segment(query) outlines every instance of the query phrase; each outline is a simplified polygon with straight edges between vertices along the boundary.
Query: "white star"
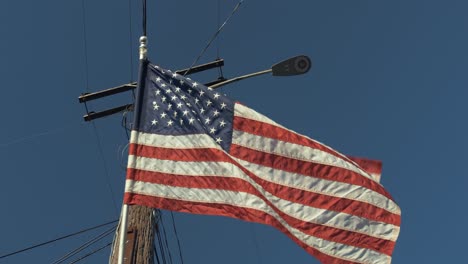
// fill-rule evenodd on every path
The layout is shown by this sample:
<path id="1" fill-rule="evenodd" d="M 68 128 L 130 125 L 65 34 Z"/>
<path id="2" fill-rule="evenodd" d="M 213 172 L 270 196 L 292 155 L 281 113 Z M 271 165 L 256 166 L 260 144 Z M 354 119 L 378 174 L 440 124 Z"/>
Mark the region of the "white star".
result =
<path id="1" fill-rule="evenodd" d="M 154 110 L 158 110 L 159 109 L 159 105 L 156 104 L 156 102 L 153 102 L 153 108 Z"/>
<path id="2" fill-rule="evenodd" d="M 183 104 L 179 102 L 177 105 L 177 108 L 181 108 Z"/>
<path id="3" fill-rule="evenodd" d="M 197 87 L 198 85 L 197 81 L 196 83 L 195 81 L 192 85 L 192 87 Z"/>
<path id="4" fill-rule="evenodd" d="M 205 92 L 203 90 L 201 91 L 200 91 L 199 95 L 200 93 L 200 97 L 204 95 Z"/>
<path id="5" fill-rule="evenodd" d="M 162 112 L 160 116 L 162 117 L 160 118 L 164 118 L 168 115 L 164 112 L 163 113 Z"/>
<path id="6" fill-rule="evenodd" d="M 177 95 L 176 97 L 175 95 L 171 97 L 171 100 L 174 101 L 177 99 Z"/>
<path id="7" fill-rule="evenodd" d="M 206 110 L 202 108 L 200 110 L 201 115 L 202 114 L 206 111 Z"/>
<path id="8" fill-rule="evenodd" d="M 216 137 L 216 142 L 219 143 L 223 142 L 222 141 L 222 140 L 219 136 L 217 139 Z"/>
<path id="9" fill-rule="evenodd" d="M 173 73 L 172 76 L 174 78 L 178 77 L 177 76 L 177 73 Z"/>
<path id="10" fill-rule="evenodd" d="M 213 103 L 209 100 L 206 101 L 207 106 L 209 106 Z"/>
<path id="11" fill-rule="evenodd" d="M 195 120 L 192 116 L 189 120 L 189 124 L 193 124 Z"/>
<path id="12" fill-rule="evenodd" d="M 216 130 L 215 128 L 211 128 L 210 131 L 211 134 L 213 134 L 217 131 Z"/>
<path id="13" fill-rule="evenodd" d="M 169 81 L 170 84 L 173 84 L 173 80 L 171 78 Z"/>
<path id="14" fill-rule="evenodd" d="M 172 104 L 168 104 L 168 109 L 169 111 L 172 107 Z"/>
<path id="15" fill-rule="evenodd" d="M 184 95 L 182 95 L 181 98 L 182 100 L 186 100 L 188 98 Z"/>
<path id="16" fill-rule="evenodd" d="M 164 96 L 161 98 L 162 102 L 165 102 L 166 101 L 166 97 Z"/>
<path id="17" fill-rule="evenodd" d="M 209 124 L 211 120 L 209 119 L 211 118 L 206 118 L 205 120 L 205 124 Z"/>
<path id="18" fill-rule="evenodd" d="M 166 85 L 167 84 L 163 83 L 162 82 L 161 87 L 165 88 L 163 87 L 166 87 Z"/>
<path id="19" fill-rule="evenodd" d="M 160 82 L 161 80 L 160 76 L 159 78 L 158 76 L 156 79 L 156 82 Z"/>
<path id="20" fill-rule="evenodd" d="M 200 101 L 199 100 L 198 98 L 195 98 L 195 102 L 196 104 Z"/>
<path id="21" fill-rule="evenodd" d="M 226 105 L 223 101 L 223 103 L 221 103 L 221 109 L 223 109 L 227 106 Z"/>
<path id="22" fill-rule="evenodd" d="M 188 110 L 184 110 L 183 112 L 183 116 L 187 116 L 189 112 Z"/>
<path id="23" fill-rule="evenodd" d="M 220 123 L 220 127 L 224 127 L 226 124 L 223 119 Z"/>
<path id="24" fill-rule="evenodd" d="M 172 120 L 169 120 L 167 123 L 168 126 L 172 126 L 173 122 Z"/>
<path id="25" fill-rule="evenodd" d="M 156 90 L 156 95 L 160 95 L 160 90 Z"/>
<path id="26" fill-rule="evenodd" d="M 185 81 L 181 80 L 179 81 L 182 86 L 184 83 L 184 82 Z"/>
<path id="27" fill-rule="evenodd" d="M 167 93 L 165 94 L 170 94 L 172 91 L 169 89 L 168 88 L 165 92 Z"/>
<path id="28" fill-rule="evenodd" d="M 151 121 L 152 125 L 156 125 L 158 122 L 158 121 L 154 119 L 154 120 Z"/>
<path id="29" fill-rule="evenodd" d="M 183 119 L 180 119 L 180 125 L 183 125 L 184 121 Z"/>
<path id="30" fill-rule="evenodd" d="M 186 103 L 186 105 L 190 107 L 192 105 L 190 103 Z"/>
<path id="31" fill-rule="evenodd" d="M 194 90 L 188 89 L 189 94 L 191 94 L 193 91 Z"/>
<path id="32" fill-rule="evenodd" d="M 215 100 L 216 99 L 221 95 L 219 93 L 215 93 L 214 96 Z"/>
<path id="33" fill-rule="evenodd" d="M 180 87 L 176 87 L 175 90 L 176 92 L 180 92 L 181 88 Z"/>
<path id="34" fill-rule="evenodd" d="M 177 117 L 178 114 L 175 110 L 173 114 L 174 118 Z"/>
<path id="35" fill-rule="evenodd" d="M 219 115 L 219 111 L 217 110 L 216 109 L 213 113 L 213 116 L 218 116 Z"/>

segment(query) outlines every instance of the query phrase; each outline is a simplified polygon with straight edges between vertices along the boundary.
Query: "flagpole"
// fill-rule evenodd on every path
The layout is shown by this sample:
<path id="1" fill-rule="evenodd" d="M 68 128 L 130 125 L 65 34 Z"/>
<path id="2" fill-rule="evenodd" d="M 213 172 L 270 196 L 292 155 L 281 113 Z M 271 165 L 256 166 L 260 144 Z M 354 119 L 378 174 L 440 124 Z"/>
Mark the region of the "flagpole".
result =
<path id="1" fill-rule="evenodd" d="M 127 231 L 128 217 L 128 207 L 130 206 L 124 203 L 122 207 L 122 218 L 120 226 L 119 242 L 118 253 L 118 264 L 123 264 L 124 259 L 125 245 Z M 146 36 L 142 36 L 141 38 L 140 36 L 139 57 L 140 61 L 146 60 L 147 58 L 147 38 Z"/>
<path id="2" fill-rule="evenodd" d="M 120 227 L 119 241 L 118 252 L 118 264 L 123 264 L 124 255 L 124 251 L 126 236 L 127 231 L 128 213 L 128 205 L 124 203 L 122 207 L 122 215 Z"/>

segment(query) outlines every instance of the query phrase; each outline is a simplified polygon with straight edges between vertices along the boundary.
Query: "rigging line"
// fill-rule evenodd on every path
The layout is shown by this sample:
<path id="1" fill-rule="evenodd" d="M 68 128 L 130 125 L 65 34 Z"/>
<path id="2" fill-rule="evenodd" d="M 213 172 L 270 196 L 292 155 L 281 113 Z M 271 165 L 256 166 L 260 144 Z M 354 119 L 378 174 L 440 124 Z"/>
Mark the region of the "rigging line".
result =
<path id="1" fill-rule="evenodd" d="M 221 26 L 218 29 L 212 37 L 207 43 L 203 50 L 202 50 L 198 56 L 194 61 L 190 67 L 184 74 L 184 76 L 190 71 L 203 55 L 206 51 L 208 48 L 217 37 L 223 29 L 224 27 L 231 18 L 237 11 L 241 5 L 244 1 L 245 0 L 240 0 L 231 13 Z"/>
<path id="2" fill-rule="evenodd" d="M 115 201 L 115 195 L 113 191 L 112 186 L 110 182 L 110 175 L 107 166 L 102 146 L 100 137 L 96 126 L 94 122 L 92 122 L 93 130 L 94 128 L 94 133 L 96 137 L 98 145 L 98 147 L 101 159 L 102 159 L 103 165 L 105 171 L 106 177 L 106 181 L 111 197 L 115 212 L 116 215 L 118 215 L 118 209 L 117 205 Z"/>
<path id="3" fill-rule="evenodd" d="M 38 137 L 59 133 L 77 125 L 76 123 L 72 123 L 74 124 L 69 124 L 62 127 L 61 127 L 46 131 L 31 135 L 18 138 L 8 142 L 2 143 L 0 143 L 0 148 L 7 147 L 11 145 L 20 143 L 34 139 Z M 83 125 L 87 122 L 82 121 L 84 122 L 79 123 L 79 125 Z"/>
<path id="4" fill-rule="evenodd" d="M 262 263 L 263 263 L 261 256 L 257 238 L 257 235 L 255 231 L 255 224 L 251 222 L 250 223 L 250 228 L 253 240 L 255 247 L 257 259 L 257 263 L 261 264 Z"/>
<path id="5" fill-rule="evenodd" d="M 89 92 L 89 88 L 88 67 L 88 59 L 87 40 L 87 32 L 86 28 L 85 11 L 85 4 L 84 0 L 82 0 L 82 13 L 83 31 L 84 46 L 85 60 L 85 72 L 86 88 L 86 92 Z"/>
<path id="6" fill-rule="evenodd" d="M 167 263 L 165 253 L 164 247 L 162 241 L 161 234 L 159 226 L 158 225 L 156 232 L 157 237 L 158 241 L 159 249 L 160 249 L 162 262 L 165 264 Z"/>
<path id="7" fill-rule="evenodd" d="M 76 248 L 52 263 L 53 264 L 59 264 L 69 259 L 75 255 L 79 253 L 93 244 L 94 244 L 104 238 L 110 234 L 114 233 L 113 232 L 116 228 L 116 226 L 114 226 L 101 233 L 97 236 L 86 242 L 77 248 Z"/>
<path id="8" fill-rule="evenodd" d="M 167 237 L 166 229 L 163 222 L 163 217 L 161 217 L 160 220 L 161 225 L 163 226 L 162 230 L 165 242 L 165 246 L 167 250 L 169 255 L 169 259 L 171 264 L 173 263 L 173 259 L 172 256 L 168 242 Z"/>
<path id="9" fill-rule="evenodd" d="M 217 28 L 221 27 L 220 26 L 220 0 L 217 0 Z M 221 58 L 220 57 L 219 55 L 220 51 L 219 42 L 219 38 L 216 39 L 217 53 L 217 59 Z"/>
<path id="10" fill-rule="evenodd" d="M 178 246 L 179 253 L 180 259 L 182 264 L 184 263 L 182 255 L 182 252 L 180 242 L 178 235 L 177 230 L 175 223 L 174 216 L 172 211 L 170 211 L 172 220 L 172 223 L 174 231 Z"/>
<path id="11" fill-rule="evenodd" d="M 220 1 L 222 0 L 218 0 L 217 3 L 217 28 L 221 27 L 220 26 L 220 20 L 221 6 Z M 218 38 L 216 39 L 217 49 L 217 59 L 220 59 L 220 39 Z M 222 67 L 217 67 L 218 71 L 218 78 L 221 79 L 223 78 L 223 74 Z"/>
<path id="12" fill-rule="evenodd" d="M 86 24 L 85 16 L 86 10 L 84 0 L 82 0 L 82 7 L 83 35 L 84 41 L 85 63 L 85 73 L 86 91 L 89 92 L 89 78 L 88 73 L 89 69 L 88 62 L 87 39 Z M 118 210 L 115 201 L 115 196 L 111 187 L 109 180 L 109 175 L 106 163 L 104 157 L 100 140 L 97 129 L 93 121 L 94 134 L 98 142 L 98 143 L 100 154 L 104 164 L 104 168 L 107 176 L 107 184 L 109 188 L 112 197 L 112 201 L 113 203 L 116 215 L 118 215 Z"/>
<path id="13" fill-rule="evenodd" d="M 166 252 L 162 239 L 161 226 L 162 228 L 164 227 L 158 224 L 154 226 L 156 226 L 156 236 L 158 240 L 158 243 L 161 255 L 162 262 L 163 264 L 167 264 L 166 257 Z M 158 209 L 153 211 L 153 216 L 154 214 L 157 218 L 157 223 L 159 223 L 161 219 L 161 210 Z"/>
<path id="14" fill-rule="evenodd" d="M 156 264 L 161 264 L 159 258 L 158 250 L 157 250 L 155 241 L 154 236 L 156 235 L 157 229 L 158 220 L 156 216 L 156 213 L 157 209 L 154 209 L 152 212 L 152 217 L 155 224 L 153 226 L 153 230 L 152 230 L 154 234 L 153 237 L 153 256 L 154 256 L 153 260 L 153 264 L 158 263 Z"/>
<path id="15" fill-rule="evenodd" d="M 107 244 L 89 253 L 74 261 L 69 263 L 69 264 L 73 264 L 77 263 L 82 260 L 98 252 L 111 245 L 113 243 L 111 242 Z"/>
<path id="16" fill-rule="evenodd" d="M 133 67 L 133 45 L 132 21 L 132 9 L 131 0 L 128 0 L 129 18 L 129 47 L 130 61 L 130 83 L 133 82 L 133 74 L 134 76 Z"/>
<path id="17" fill-rule="evenodd" d="M 44 242 L 38 244 L 19 250 L 0 256 L 0 259 L 15 255 L 23 252 L 31 250 L 35 248 L 43 246 L 67 238 L 80 234 L 99 228 L 116 222 L 119 220 L 115 220 L 109 222 L 92 227 L 81 230 L 61 237 L 57 238 Z"/>
<path id="18" fill-rule="evenodd" d="M 147 15 L 146 6 L 147 2 L 146 0 L 142 0 L 143 2 L 143 18 L 142 16 L 143 20 L 142 22 L 143 28 L 143 35 L 146 36 L 147 36 L 147 24 L 146 19 L 147 21 Z"/>

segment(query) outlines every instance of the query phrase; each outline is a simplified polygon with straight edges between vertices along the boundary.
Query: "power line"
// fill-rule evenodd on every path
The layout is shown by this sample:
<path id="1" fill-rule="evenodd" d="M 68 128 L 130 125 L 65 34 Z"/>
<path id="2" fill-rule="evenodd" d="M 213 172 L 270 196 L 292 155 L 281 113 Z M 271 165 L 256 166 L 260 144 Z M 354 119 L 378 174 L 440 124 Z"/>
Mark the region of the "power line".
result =
<path id="1" fill-rule="evenodd" d="M 68 264 L 73 264 L 78 262 L 98 252 L 111 245 L 113 243 L 111 242 L 89 253 L 74 261 Z"/>
<path id="2" fill-rule="evenodd" d="M 172 211 L 170 211 L 172 220 L 172 224 L 174 231 L 177 242 L 179 253 L 179 254 L 181 261 L 182 264 L 184 263 L 182 255 L 182 252 L 180 242 L 177 231 L 175 223 L 174 216 Z"/>
<path id="3" fill-rule="evenodd" d="M 113 226 L 90 240 L 86 242 L 77 248 L 69 252 L 63 256 L 59 259 L 53 262 L 52 264 L 58 264 L 62 263 L 68 259 L 79 253 L 85 249 L 111 234 L 113 233 L 113 232 L 116 228 L 116 226 Z"/>
<path id="4" fill-rule="evenodd" d="M 84 0 L 82 0 L 82 12 L 83 30 L 84 45 L 85 61 L 85 73 L 86 87 L 86 91 L 89 92 L 88 69 L 88 62 L 87 39 L 86 23 L 85 14 L 85 4 Z"/>
<path id="5" fill-rule="evenodd" d="M 106 183 L 110 193 L 116 216 L 117 214 L 118 216 L 118 209 L 117 205 L 115 201 L 115 195 L 113 191 L 112 186 L 110 182 L 110 175 L 107 166 L 100 137 L 96 126 L 94 122 L 92 122 L 92 124 L 97 142 L 100 155 L 103 165 L 105 171 L 106 179 Z"/>
<path id="6" fill-rule="evenodd" d="M 0 148 L 7 147 L 11 145 L 20 143 L 40 137 L 53 134 L 59 133 L 65 131 L 65 130 L 70 128 L 76 126 L 76 124 L 69 124 L 62 127 L 57 128 L 46 131 L 31 135 L 18 138 L 8 142 L 2 143 L 0 143 Z M 82 125 L 86 123 L 85 122 L 82 122 L 78 125 Z"/>
<path id="7" fill-rule="evenodd" d="M 206 51 L 208 48 L 217 37 L 223 29 L 224 27 L 231 18 L 237 11 L 241 5 L 244 1 L 245 0 L 240 0 L 231 13 L 221 26 L 218 29 L 212 37 L 207 43 L 203 50 L 202 50 L 198 56 L 194 61 L 190 67 L 184 74 L 184 76 L 188 73 L 199 60 Z"/>
<path id="8" fill-rule="evenodd" d="M 119 220 L 115 220 L 109 222 L 92 227 L 84 229 L 80 231 L 70 234 L 57 238 L 44 242 L 25 248 L 0 256 L 0 259 L 8 257 L 27 251 L 49 244 L 74 236 L 80 234 L 99 228 L 116 222 Z"/>

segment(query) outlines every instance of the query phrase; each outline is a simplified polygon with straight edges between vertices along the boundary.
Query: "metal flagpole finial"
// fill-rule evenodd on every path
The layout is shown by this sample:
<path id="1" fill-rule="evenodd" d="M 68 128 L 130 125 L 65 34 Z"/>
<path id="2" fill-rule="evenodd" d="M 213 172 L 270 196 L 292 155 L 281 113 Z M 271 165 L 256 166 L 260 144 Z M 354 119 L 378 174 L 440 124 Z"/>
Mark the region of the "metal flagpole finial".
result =
<path id="1" fill-rule="evenodd" d="M 146 36 L 142 36 L 140 37 L 139 56 L 140 60 L 143 60 L 147 58 L 147 38 Z"/>

